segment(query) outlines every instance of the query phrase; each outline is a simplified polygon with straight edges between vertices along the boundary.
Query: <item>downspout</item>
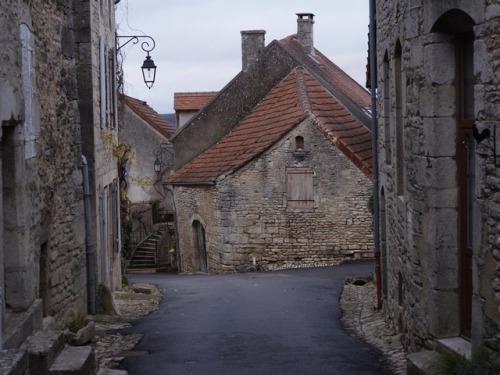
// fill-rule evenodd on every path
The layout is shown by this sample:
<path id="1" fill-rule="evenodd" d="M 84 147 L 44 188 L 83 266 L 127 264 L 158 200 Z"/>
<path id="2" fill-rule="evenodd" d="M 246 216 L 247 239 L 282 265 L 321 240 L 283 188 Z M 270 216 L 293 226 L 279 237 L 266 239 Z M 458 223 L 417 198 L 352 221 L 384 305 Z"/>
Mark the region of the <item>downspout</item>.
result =
<path id="1" fill-rule="evenodd" d="M 178 272 L 180 272 L 181 266 L 181 259 L 179 249 L 180 249 L 179 240 L 179 235 L 177 217 L 177 213 L 176 209 L 174 192 L 174 188 L 172 184 L 164 184 L 164 186 L 165 190 L 170 192 L 171 194 L 172 199 L 173 217 L 174 221 L 175 239 L 175 247 L 177 263 Z"/>
<path id="2" fill-rule="evenodd" d="M 82 162 L 83 168 L 82 172 L 83 176 L 83 191 L 84 205 L 85 227 L 86 258 L 87 272 L 87 290 L 88 310 L 91 315 L 94 315 L 96 311 L 95 280 L 95 252 L 93 246 L 93 241 L 91 219 L 91 210 L 90 197 L 91 199 L 89 184 L 89 178 L 88 165 L 86 157 L 82 155 Z"/>
<path id="3" fill-rule="evenodd" d="M 371 110 L 372 148 L 373 187 L 373 220 L 374 242 L 374 252 L 376 264 L 375 269 L 377 300 L 377 308 L 382 309 L 381 254 L 380 250 L 379 215 L 379 182 L 378 159 L 378 135 L 377 112 L 377 79 L 376 68 L 377 70 L 376 59 L 377 54 L 376 47 L 376 29 L 375 12 L 376 0 L 370 0 L 370 7 L 369 11 L 370 15 L 369 38 L 369 52 L 371 101 Z"/>

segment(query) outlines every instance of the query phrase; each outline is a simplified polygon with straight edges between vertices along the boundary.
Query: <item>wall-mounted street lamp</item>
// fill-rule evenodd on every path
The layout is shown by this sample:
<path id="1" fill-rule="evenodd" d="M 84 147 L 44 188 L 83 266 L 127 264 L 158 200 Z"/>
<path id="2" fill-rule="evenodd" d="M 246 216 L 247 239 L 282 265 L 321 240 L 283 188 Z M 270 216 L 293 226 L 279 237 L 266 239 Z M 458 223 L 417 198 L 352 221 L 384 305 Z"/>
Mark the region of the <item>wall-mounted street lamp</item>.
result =
<path id="1" fill-rule="evenodd" d="M 167 158 L 165 154 L 165 153 L 169 154 L 173 157 L 174 156 L 172 152 L 168 149 L 172 146 L 168 143 L 163 143 L 163 142 L 153 149 L 153 153 L 156 157 L 153 165 L 155 173 L 158 174 L 161 172 L 162 167 L 168 163 L 164 162 L 164 157 L 166 162 Z"/>
<path id="2" fill-rule="evenodd" d="M 121 45 L 117 47 L 117 51 L 127 45 L 128 43 L 133 42 L 133 44 L 138 44 L 139 40 L 145 38 L 150 39 L 150 41 L 144 41 L 141 43 L 141 47 L 147 54 L 146 58 L 143 63 L 141 67 L 144 81 L 149 90 L 153 85 L 155 81 L 156 71 L 157 67 L 151 57 L 149 53 L 155 48 L 155 42 L 153 38 L 149 36 L 118 36 L 117 34 L 116 38 L 118 39 L 127 38 L 127 40 Z"/>

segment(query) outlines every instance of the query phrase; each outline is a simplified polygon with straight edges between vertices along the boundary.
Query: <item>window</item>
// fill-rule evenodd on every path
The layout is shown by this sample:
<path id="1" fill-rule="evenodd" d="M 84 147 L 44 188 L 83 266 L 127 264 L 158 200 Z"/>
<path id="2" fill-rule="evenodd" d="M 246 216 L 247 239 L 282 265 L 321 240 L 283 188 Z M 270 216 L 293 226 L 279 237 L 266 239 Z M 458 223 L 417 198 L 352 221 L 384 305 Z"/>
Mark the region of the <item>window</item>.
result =
<path id="1" fill-rule="evenodd" d="M 301 209 L 308 208 L 313 208 L 314 201 L 313 190 L 313 172 L 312 168 L 300 167 L 294 168 L 287 168 L 286 171 L 287 184 L 286 188 L 287 192 L 287 208 L 297 208 Z"/>
<path id="2" fill-rule="evenodd" d="M 27 160 L 36 156 L 36 150 L 35 145 L 37 134 L 36 123 L 34 117 L 34 93 L 33 89 L 34 85 L 33 56 L 33 46 L 34 44 L 32 32 L 27 24 L 22 23 L 20 26 L 20 36 L 22 51 L 22 73 L 23 95 L 24 103 L 25 153 L 25 157 Z"/>
<path id="3" fill-rule="evenodd" d="M 404 83 L 402 67 L 402 47 L 398 40 L 396 45 L 394 65 L 395 104 L 395 119 L 396 141 L 396 187 L 398 196 L 403 196 L 405 188 L 404 185 L 404 144 L 403 142 L 404 136 L 403 107 Z"/>
<path id="4" fill-rule="evenodd" d="M 389 65 L 389 60 L 387 51 L 386 51 L 383 62 L 383 110 L 384 132 L 384 138 L 385 158 L 386 164 L 391 164 L 391 137 L 390 114 L 390 96 L 389 92 L 390 88 Z"/>
<path id="5" fill-rule="evenodd" d="M 304 138 L 301 136 L 297 136 L 295 139 L 295 146 L 296 151 L 303 151 L 304 149 Z"/>
<path id="6" fill-rule="evenodd" d="M 107 54 L 106 53 L 106 47 L 103 39 L 99 39 L 99 75 L 100 91 L 99 89 L 100 97 L 100 116 L 101 128 L 105 128 L 107 125 L 107 98 L 106 91 L 107 87 L 106 76 L 107 76 L 106 72 L 107 68 L 106 61 Z"/>

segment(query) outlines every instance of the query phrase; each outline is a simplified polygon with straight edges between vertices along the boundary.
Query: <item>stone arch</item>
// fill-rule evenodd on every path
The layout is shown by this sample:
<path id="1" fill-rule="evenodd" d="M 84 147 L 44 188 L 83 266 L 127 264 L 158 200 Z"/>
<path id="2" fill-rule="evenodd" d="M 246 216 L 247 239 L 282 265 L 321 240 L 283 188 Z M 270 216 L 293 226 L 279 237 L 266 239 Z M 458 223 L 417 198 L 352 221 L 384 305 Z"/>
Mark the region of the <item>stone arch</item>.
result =
<path id="1" fill-rule="evenodd" d="M 431 32 L 448 33 L 455 34 L 459 34 L 467 32 L 472 32 L 472 27 L 476 24 L 470 15 L 463 11 L 459 9 L 452 9 L 447 11 L 438 18 L 431 28 Z"/>
<path id="2" fill-rule="evenodd" d="M 202 218 L 198 214 L 194 214 L 191 220 L 191 230 L 192 234 L 191 239 L 191 244 L 189 252 L 189 258 L 191 259 L 190 264 L 193 270 L 206 273 L 208 270 L 207 246 L 206 237 L 206 225 Z"/>
<path id="3" fill-rule="evenodd" d="M 432 180 L 427 189 L 432 213 L 426 221 L 429 231 L 427 242 L 432 245 L 428 247 L 429 264 L 433 264 L 429 276 L 431 291 L 431 305 L 435 306 L 435 313 L 430 316 L 430 333 L 436 337 L 471 336 L 472 308 L 472 249 L 467 244 L 467 224 L 470 219 L 467 206 L 473 197 L 473 192 L 467 187 L 470 163 L 469 159 L 474 153 L 469 146 L 468 140 L 472 134 L 474 103 L 473 63 L 474 55 L 473 42 L 474 38 L 473 27 L 476 23 L 471 16 L 462 10 L 454 8 L 441 12 L 431 27 L 431 33 L 435 34 L 424 48 L 424 54 L 428 81 L 425 93 L 428 97 L 423 107 L 425 143 L 427 144 L 428 166 Z M 447 191 L 457 198 L 444 205 L 435 198 Z M 450 305 L 456 307 L 450 311 Z M 441 324 L 446 319 L 447 325 Z"/>
<path id="4" fill-rule="evenodd" d="M 468 0 L 457 0 L 453 1 L 436 1 L 438 2 L 431 1 L 426 4 L 424 10 L 424 23 L 423 27 L 425 33 L 438 32 L 445 30 L 448 32 L 453 32 L 453 30 L 460 30 L 461 27 L 466 26 L 472 21 L 474 25 L 482 22 L 485 20 L 486 10 L 485 0 L 476 0 L 472 1 Z M 440 26 L 443 30 L 438 30 Z"/>

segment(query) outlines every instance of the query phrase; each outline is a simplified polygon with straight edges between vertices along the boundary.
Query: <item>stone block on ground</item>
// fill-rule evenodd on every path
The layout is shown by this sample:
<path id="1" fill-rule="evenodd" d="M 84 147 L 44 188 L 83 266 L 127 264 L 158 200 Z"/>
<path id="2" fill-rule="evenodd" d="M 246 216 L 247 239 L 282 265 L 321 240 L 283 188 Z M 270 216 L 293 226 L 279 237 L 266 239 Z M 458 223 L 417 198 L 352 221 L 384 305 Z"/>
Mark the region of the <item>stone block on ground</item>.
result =
<path id="1" fill-rule="evenodd" d="M 42 328 L 43 321 L 42 304 L 42 299 L 36 299 L 27 311 L 11 313 L 6 314 L 6 320 L 4 330 L 4 348 L 9 349 L 17 348 L 35 331 Z"/>
<path id="2" fill-rule="evenodd" d="M 47 375 L 50 367 L 58 355 L 63 350 L 65 343 L 63 331 L 38 331 L 30 337 L 22 344 L 21 348 L 26 350 L 28 353 L 29 366 L 30 370 L 30 375 Z"/>
<path id="3" fill-rule="evenodd" d="M 107 368 L 99 368 L 99 370 L 97 373 L 97 375 L 128 375 L 128 372 L 124 370 L 111 369 Z"/>
<path id="4" fill-rule="evenodd" d="M 71 341 L 73 345 L 78 346 L 82 346 L 87 344 L 90 343 L 95 336 L 96 333 L 95 324 L 92 320 L 89 323 L 79 330 L 77 332 L 74 336 Z"/>
<path id="5" fill-rule="evenodd" d="M 436 368 L 436 364 L 439 360 L 440 354 L 435 351 L 421 351 L 423 352 L 412 353 L 407 356 L 407 375 L 432 375 Z"/>
<path id="6" fill-rule="evenodd" d="M 67 346 L 56 359 L 50 369 L 49 375 L 95 375 L 97 371 L 97 364 L 94 352 L 92 346 L 83 346 L 77 347 Z"/>
<path id="7" fill-rule="evenodd" d="M 113 315 L 120 315 L 114 301 L 112 293 L 106 285 L 101 283 L 98 288 L 99 303 L 101 309 L 104 314 Z"/>
<path id="8" fill-rule="evenodd" d="M 22 349 L 12 349 L 8 350 L 0 350 L 0 374 L 7 375 L 23 375 L 28 374 L 28 355 L 26 351 Z"/>

